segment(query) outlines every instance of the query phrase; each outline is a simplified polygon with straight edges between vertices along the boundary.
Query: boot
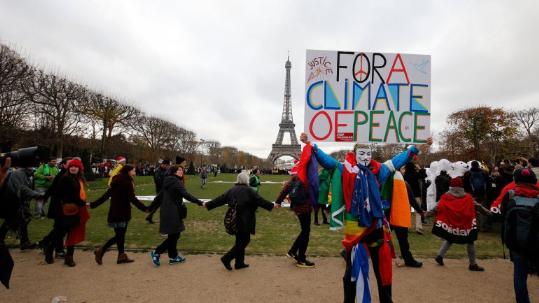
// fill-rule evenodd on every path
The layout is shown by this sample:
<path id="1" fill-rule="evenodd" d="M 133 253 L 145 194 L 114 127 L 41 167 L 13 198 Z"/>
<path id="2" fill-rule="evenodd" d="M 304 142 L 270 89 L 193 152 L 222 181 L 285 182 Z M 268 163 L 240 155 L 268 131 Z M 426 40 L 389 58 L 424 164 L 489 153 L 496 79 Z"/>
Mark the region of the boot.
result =
<path id="1" fill-rule="evenodd" d="M 105 252 L 102 247 L 98 247 L 94 252 L 95 258 L 95 260 L 98 265 L 102 265 L 102 259 Z"/>
<path id="2" fill-rule="evenodd" d="M 117 264 L 131 263 L 135 261 L 133 260 L 128 258 L 128 256 L 124 253 L 122 253 L 118 255 Z"/>
<path id="3" fill-rule="evenodd" d="M 54 248 L 50 245 L 44 247 L 45 261 L 48 264 L 53 264 L 54 262 L 53 254 L 54 250 Z"/>
<path id="4" fill-rule="evenodd" d="M 67 254 L 66 255 L 64 260 L 64 264 L 70 267 L 75 267 L 76 265 L 76 264 L 73 259 L 73 255 Z"/>

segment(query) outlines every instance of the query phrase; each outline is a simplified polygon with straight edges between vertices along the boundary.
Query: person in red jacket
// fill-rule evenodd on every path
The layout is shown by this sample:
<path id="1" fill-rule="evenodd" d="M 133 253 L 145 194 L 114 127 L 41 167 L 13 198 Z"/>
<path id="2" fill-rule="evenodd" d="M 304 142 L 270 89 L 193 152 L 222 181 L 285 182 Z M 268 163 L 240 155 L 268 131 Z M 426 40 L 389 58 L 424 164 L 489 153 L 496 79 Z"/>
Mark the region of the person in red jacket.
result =
<path id="1" fill-rule="evenodd" d="M 444 240 L 435 260 L 439 265 L 444 266 L 443 258 L 453 243 L 463 244 L 467 244 L 467 250 L 469 261 L 469 271 L 484 271 L 484 268 L 479 266 L 476 261 L 474 242 L 477 240 L 478 233 L 477 229 L 476 210 L 485 214 L 489 214 L 488 210 L 474 200 L 471 194 L 465 192 L 463 186 L 463 181 L 461 177 L 451 179 L 449 191 L 441 196 L 439 203 L 432 211 L 427 212 L 427 215 L 435 214 L 436 218 L 431 232 Z"/>

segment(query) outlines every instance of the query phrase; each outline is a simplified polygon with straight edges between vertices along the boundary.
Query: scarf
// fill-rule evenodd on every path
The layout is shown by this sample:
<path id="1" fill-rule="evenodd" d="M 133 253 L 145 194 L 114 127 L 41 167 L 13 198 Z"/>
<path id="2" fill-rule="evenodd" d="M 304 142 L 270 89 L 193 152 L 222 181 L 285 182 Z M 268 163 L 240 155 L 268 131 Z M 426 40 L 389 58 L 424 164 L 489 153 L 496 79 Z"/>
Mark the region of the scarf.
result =
<path id="1" fill-rule="evenodd" d="M 352 199 L 351 214 L 359 218 L 359 225 L 365 227 L 370 227 L 374 219 L 379 219 L 376 221 L 381 223 L 384 216 L 382 208 L 382 202 L 377 180 L 375 176 L 368 167 L 358 164 L 359 172 L 357 176 Z"/>
<path id="2" fill-rule="evenodd" d="M 72 227 L 68 234 L 65 242 L 65 246 L 73 246 L 85 240 L 85 231 L 86 223 L 90 217 L 87 205 L 80 207 L 79 214 L 80 218 L 79 222 L 76 226 Z M 80 190 L 79 194 L 81 201 L 86 201 L 87 195 L 86 197 L 86 192 L 84 188 L 84 183 L 79 179 Z"/>
<path id="3" fill-rule="evenodd" d="M 357 243 L 352 249 L 351 256 L 352 266 L 351 281 L 356 283 L 356 302 L 365 303 L 371 303 L 371 297 L 369 285 L 369 267 L 367 251 L 363 243 Z"/>

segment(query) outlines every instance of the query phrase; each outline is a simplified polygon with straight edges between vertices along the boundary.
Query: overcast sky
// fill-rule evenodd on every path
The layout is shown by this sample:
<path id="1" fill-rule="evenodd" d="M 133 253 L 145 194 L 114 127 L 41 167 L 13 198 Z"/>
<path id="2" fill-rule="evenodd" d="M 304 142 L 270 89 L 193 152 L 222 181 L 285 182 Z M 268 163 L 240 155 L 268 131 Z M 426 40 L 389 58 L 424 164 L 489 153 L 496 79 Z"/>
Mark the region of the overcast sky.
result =
<path id="1" fill-rule="evenodd" d="M 432 56 L 432 132 L 436 134 L 443 129 L 448 113 L 475 105 L 505 106 L 508 110 L 539 106 L 539 43 L 537 37 L 539 26 L 539 1 L 454 1 L 421 1 L 417 0 L 375 1 L 204 1 L 52 1 L 0 0 L 0 41 L 13 47 L 34 64 L 68 75 L 72 79 L 130 102 L 147 112 L 167 119 L 194 131 L 203 139 L 214 139 L 264 158 L 268 155 L 277 135 L 282 109 L 285 75 L 284 65 L 289 51 L 292 64 L 292 96 L 294 120 L 298 136 L 303 127 L 305 49 L 427 54 Z M 328 148 L 348 148 L 350 144 L 333 145 Z"/>

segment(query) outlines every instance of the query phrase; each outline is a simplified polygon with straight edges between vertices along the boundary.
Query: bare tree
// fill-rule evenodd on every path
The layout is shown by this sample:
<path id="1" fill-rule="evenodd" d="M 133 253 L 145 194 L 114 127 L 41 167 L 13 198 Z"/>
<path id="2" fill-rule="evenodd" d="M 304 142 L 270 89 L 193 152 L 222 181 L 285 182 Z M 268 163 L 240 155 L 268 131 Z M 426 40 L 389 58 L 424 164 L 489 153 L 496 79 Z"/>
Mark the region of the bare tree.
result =
<path id="1" fill-rule="evenodd" d="M 524 110 L 516 111 L 515 113 L 515 117 L 516 119 L 526 131 L 528 136 L 532 136 L 534 128 L 536 127 L 539 122 L 539 110 L 538 106 L 533 108 L 526 109 Z"/>
<path id="2" fill-rule="evenodd" d="M 30 68 L 23 58 L 6 46 L 0 44 L 0 128 L 5 129 L 11 129 L 17 126 L 21 126 L 25 120 L 24 116 L 29 112 L 24 109 L 26 99 L 22 89 L 23 84 L 30 75 Z"/>
<path id="3" fill-rule="evenodd" d="M 221 162 L 221 146 L 220 142 L 213 140 L 208 140 L 210 141 L 205 141 L 207 142 L 208 152 L 209 157 L 212 164 L 220 164 Z"/>
<path id="4" fill-rule="evenodd" d="M 96 93 L 89 91 L 86 94 L 87 97 L 85 102 L 79 106 L 79 111 L 83 114 L 88 116 L 92 120 L 98 122 L 101 126 L 101 144 L 100 149 L 102 154 L 105 152 L 107 141 L 112 137 L 114 130 L 121 126 L 127 127 L 132 118 L 138 115 L 138 110 L 131 106 L 121 103 L 110 97 L 108 97 L 100 93 Z"/>
<path id="5" fill-rule="evenodd" d="M 77 114 L 77 109 L 78 101 L 84 97 L 84 88 L 80 85 L 53 74 L 46 73 L 42 70 L 34 70 L 33 75 L 25 85 L 25 92 L 27 97 L 31 100 L 35 107 L 36 112 L 48 118 L 52 123 L 52 130 L 56 144 L 56 155 L 62 158 L 64 142 L 64 137 L 73 133 L 78 130 L 80 119 L 80 115 Z"/>
<path id="6" fill-rule="evenodd" d="M 160 118 L 141 115 L 136 120 L 131 126 L 136 133 L 135 136 L 136 140 L 144 144 L 150 151 L 151 157 L 155 160 L 159 157 L 163 150 L 165 150 L 165 146 L 169 145 L 172 139 L 171 132 L 177 127 L 173 124 Z"/>

